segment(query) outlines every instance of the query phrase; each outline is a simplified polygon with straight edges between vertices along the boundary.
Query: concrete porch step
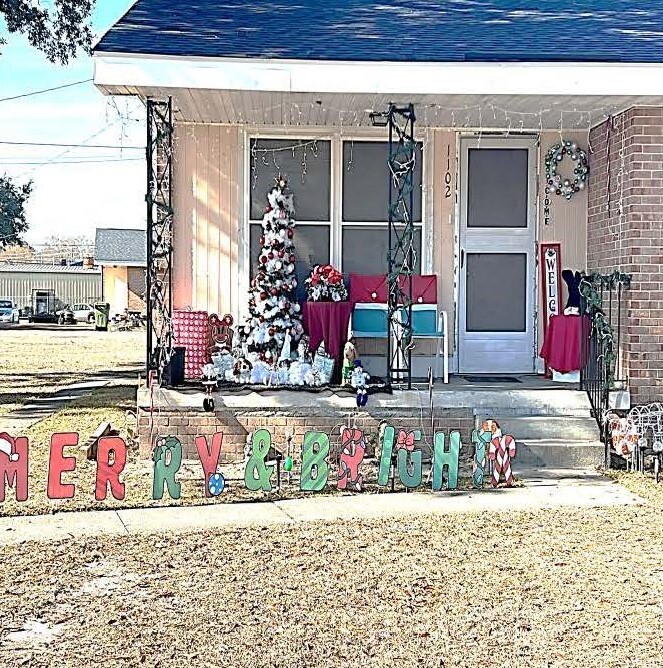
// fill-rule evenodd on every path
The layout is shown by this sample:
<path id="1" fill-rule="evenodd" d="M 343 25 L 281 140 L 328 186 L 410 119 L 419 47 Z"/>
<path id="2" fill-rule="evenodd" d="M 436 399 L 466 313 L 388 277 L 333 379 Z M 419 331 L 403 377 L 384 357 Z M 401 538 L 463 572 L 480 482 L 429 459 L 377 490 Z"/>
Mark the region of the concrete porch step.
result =
<path id="1" fill-rule="evenodd" d="M 503 433 L 511 434 L 517 440 L 542 439 L 565 440 L 570 442 L 599 441 L 600 435 L 596 421 L 592 417 L 535 415 L 525 416 L 516 416 L 504 415 L 500 413 L 493 416 L 498 422 Z"/>
<path id="2" fill-rule="evenodd" d="M 554 406 L 538 405 L 540 406 L 510 407 L 490 406 L 478 408 L 474 408 L 472 412 L 478 418 L 485 419 L 489 418 L 498 419 L 498 416 L 504 420 L 516 417 L 526 418 L 534 416 L 541 417 L 573 417 L 584 418 L 589 416 L 589 409 L 585 406 L 558 407 Z"/>
<path id="3" fill-rule="evenodd" d="M 598 440 L 592 441 L 574 441 L 547 439 L 517 439 L 516 457 L 513 462 L 513 467 L 516 472 L 522 469 L 536 467 L 575 469 L 594 469 L 604 464 L 604 444 Z"/>

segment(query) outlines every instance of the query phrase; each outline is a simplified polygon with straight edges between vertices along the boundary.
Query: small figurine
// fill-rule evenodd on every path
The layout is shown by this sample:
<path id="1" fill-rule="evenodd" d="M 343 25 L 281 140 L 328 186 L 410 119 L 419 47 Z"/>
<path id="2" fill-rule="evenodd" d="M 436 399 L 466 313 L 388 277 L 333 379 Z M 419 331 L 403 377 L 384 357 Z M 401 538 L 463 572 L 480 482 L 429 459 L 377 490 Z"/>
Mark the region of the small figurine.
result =
<path id="1" fill-rule="evenodd" d="M 251 372 L 253 367 L 251 363 L 248 359 L 242 358 L 235 363 L 233 372 L 236 383 L 241 384 L 247 384 L 250 382 Z"/>
<path id="2" fill-rule="evenodd" d="M 265 362 L 258 359 L 253 363 L 249 362 L 252 366 L 250 374 L 249 381 L 252 384 L 267 384 L 269 378 L 271 366 Z"/>
<path id="3" fill-rule="evenodd" d="M 361 360 L 357 359 L 354 362 L 354 369 L 351 376 L 351 385 L 356 391 L 356 403 L 358 408 L 366 406 L 368 398 L 366 385 L 370 377 L 368 373 L 364 372 L 361 362 Z"/>
<path id="4" fill-rule="evenodd" d="M 310 371 L 311 367 L 309 363 L 297 360 L 290 365 L 289 374 L 289 382 L 291 385 L 304 386 L 306 374 Z"/>
<path id="5" fill-rule="evenodd" d="M 357 351 L 355 345 L 349 341 L 344 345 L 342 372 L 342 384 L 343 386 L 351 384 L 351 379 L 357 358 Z"/>
<path id="6" fill-rule="evenodd" d="M 214 411 L 214 401 L 212 397 L 212 392 L 217 388 L 218 374 L 213 364 L 207 364 L 202 367 L 202 376 L 201 381 L 205 389 L 205 397 L 203 400 L 203 407 L 205 411 Z"/>
<path id="7" fill-rule="evenodd" d="M 232 376 L 234 364 L 234 360 L 233 356 L 227 348 L 223 348 L 218 352 L 211 355 L 213 365 L 218 375 L 221 380 L 227 380 L 227 372 L 230 371 Z"/>
<path id="8" fill-rule="evenodd" d="M 320 370 L 312 366 L 305 375 L 304 380 L 305 385 L 313 387 L 318 387 L 323 385 L 323 379 Z"/>
<path id="9" fill-rule="evenodd" d="M 278 383 L 281 385 L 285 385 L 289 384 L 290 380 L 290 371 L 291 361 L 288 359 L 281 359 L 278 364 Z"/>
<path id="10" fill-rule="evenodd" d="M 325 349 L 324 342 L 321 342 L 315 354 L 313 361 L 313 369 L 320 371 L 321 381 L 320 385 L 326 385 L 330 383 L 332 378 L 334 366 L 334 358 L 327 354 Z"/>
<path id="11" fill-rule="evenodd" d="M 297 349 L 298 359 L 297 361 L 310 364 L 312 361 L 310 352 L 309 347 L 309 338 L 303 335 L 299 341 Z"/>

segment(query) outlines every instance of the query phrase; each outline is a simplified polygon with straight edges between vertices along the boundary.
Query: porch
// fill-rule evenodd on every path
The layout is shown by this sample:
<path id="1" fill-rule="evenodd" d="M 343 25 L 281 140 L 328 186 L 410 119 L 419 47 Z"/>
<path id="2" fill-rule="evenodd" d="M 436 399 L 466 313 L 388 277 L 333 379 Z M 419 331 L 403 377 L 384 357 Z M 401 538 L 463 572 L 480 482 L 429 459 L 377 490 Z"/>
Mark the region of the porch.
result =
<path id="1" fill-rule="evenodd" d="M 604 450 L 586 392 L 579 390 L 576 386 L 554 383 L 538 375 L 518 376 L 498 382 L 490 378 L 469 380 L 459 376 L 452 377 L 448 385 L 415 383 L 413 389 L 371 394 L 366 408 L 357 409 L 353 392 L 341 389 L 309 390 L 220 391 L 214 394 L 215 410 L 209 413 L 203 409 L 204 393 L 198 384 L 178 388 L 140 388 L 138 395 L 140 439 L 141 452 L 148 457 L 154 435 L 167 433 L 180 437 L 186 457 L 196 457 L 194 436 L 223 432 L 222 458 L 229 462 L 242 461 L 248 437 L 257 429 L 266 428 L 271 432 L 276 448 L 285 453 L 290 442 L 292 456 L 297 460 L 303 436 L 307 431 L 318 430 L 329 434 L 333 450 L 337 448 L 341 427 L 348 426 L 364 430 L 371 451 L 375 446 L 380 425 L 386 422 L 406 431 L 421 430 L 423 456 L 430 457 L 434 431 L 460 431 L 463 446 L 462 454 L 466 467 L 474 451 L 472 432 L 486 419 L 496 419 L 503 432 L 512 434 L 518 445 L 516 467 L 593 468 L 603 463 Z"/>
<path id="2" fill-rule="evenodd" d="M 451 373 L 543 373 L 543 362 L 538 356 L 547 319 L 553 313 L 544 302 L 539 251 L 543 243 L 560 244 L 561 269 L 611 271 L 616 260 L 597 254 L 597 213 L 603 204 L 602 187 L 615 190 L 614 157 L 590 163 L 596 186 L 577 193 L 569 200 L 545 192 L 547 151 L 562 139 L 575 143 L 590 156 L 609 125 L 626 133 L 627 117 L 611 118 L 621 110 L 656 102 L 647 66 L 582 62 L 571 67 L 563 63 L 421 63 L 263 62 L 255 59 L 145 58 L 98 53 L 95 82 L 107 94 L 130 94 L 168 104 L 172 145 L 161 150 L 172 157 L 169 181 L 172 236 L 170 293 L 161 296 L 175 308 L 232 314 L 239 324 L 246 316 L 246 297 L 259 253 L 260 224 L 265 192 L 278 172 L 288 175 L 295 196 L 297 277 L 300 286 L 314 264 L 331 263 L 345 275 L 387 272 L 388 184 L 386 162 L 387 129 L 373 126 L 376 118 L 394 99 L 413 106 L 416 117 L 413 139 L 417 144 L 417 164 L 413 174 L 415 196 L 412 213 L 414 264 L 408 271 L 436 276 L 438 307 L 449 316 L 449 366 Z M 362 358 L 377 375 L 389 352 L 377 342 L 367 342 Z M 415 351 L 414 375 L 424 375 L 432 357 L 421 344 Z M 555 306 L 559 314 L 567 301 L 563 285 Z M 588 251 L 588 237 L 596 244 Z"/>

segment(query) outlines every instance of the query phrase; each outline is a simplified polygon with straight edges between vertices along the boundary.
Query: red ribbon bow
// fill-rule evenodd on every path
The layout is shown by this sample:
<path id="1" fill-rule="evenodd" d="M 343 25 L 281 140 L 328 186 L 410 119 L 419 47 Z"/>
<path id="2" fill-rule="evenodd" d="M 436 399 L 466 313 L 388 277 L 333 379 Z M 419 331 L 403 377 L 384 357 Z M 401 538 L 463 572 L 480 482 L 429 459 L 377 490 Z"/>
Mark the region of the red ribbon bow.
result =
<path id="1" fill-rule="evenodd" d="M 344 428 L 341 434 L 341 442 L 344 453 L 351 456 L 354 456 L 356 447 L 361 441 L 363 437 L 363 432 L 359 429 Z"/>
<path id="2" fill-rule="evenodd" d="M 351 443 L 360 441 L 363 436 L 363 432 L 359 429 L 344 428 L 341 437 L 342 445 L 345 446 Z"/>
<path id="3" fill-rule="evenodd" d="M 407 432 L 404 430 L 400 430 L 397 437 L 397 444 L 396 442 L 397 449 L 404 449 L 408 451 L 414 451 L 415 435 L 414 431 Z"/>

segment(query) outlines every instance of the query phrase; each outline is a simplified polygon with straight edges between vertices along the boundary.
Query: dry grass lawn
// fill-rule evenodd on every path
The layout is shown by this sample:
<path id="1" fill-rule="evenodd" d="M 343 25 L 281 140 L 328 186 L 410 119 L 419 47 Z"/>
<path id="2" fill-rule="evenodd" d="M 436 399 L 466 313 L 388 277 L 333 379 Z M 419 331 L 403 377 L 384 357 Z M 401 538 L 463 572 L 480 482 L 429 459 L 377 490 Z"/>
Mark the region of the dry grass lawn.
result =
<path id="1" fill-rule="evenodd" d="M 92 328 L 83 325 L 61 328 L 57 326 L 40 327 L 25 326 L 0 329 L 0 358 L 3 362 L 0 372 L 0 415 L 19 407 L 34 398 L 48 395 L 69 384 L 101 377 L 113 378 L 120 375 L 137 374 L 144 366 L 146 336 L 144 331 L 124 332 L 97 332 Z"/>
<path id="2" fill-rule="evenodd" d="M 158 667 L 334 667 L 361 666 L 606 668 L 663 667 L 663 488 L 647 477 L 615 473 L 618 480 L 649 501 L 644 507 L 473 514 L 360 521 L 303 523 L 286 526 L 91 538 L 2 546 L 0 589 L 3 595 L 0 634 L 1 668 Z M 10 339 L 9 363 L 0 382 L 3 399 L 15 393 L 20 404 L 28 394 L 57 387 L 62 373 L 85 376 L 141 364 L 142 349 L 125 334 L 63 333 L 59 344 L 46 337 L 41 348 L 0 334 L 3 353 Z M 97 391 L 31 428 L 31 501 L 20 506 L 11 500 L 2 505 L 4 514 L 44 512 L 93 506 L 94 465 L 79 451 L 77 473 L 63 476 L 78 483 L 76 500 L 49 504 L 44 493 L 49 436 L 53 431 L 78 430 L 83 443 L 101 420 L 109 420 L 125 434 L 133 422 L 126 412 L 134 407 L 135 386 L 123 385 Z M 138 459 L 133 448 L 125 476 L 128 498 L 124 505 L 150 504 L 151 467 Z M 204 502 L 200 465 L 182 470 L 184 503 Z M 30 383 L 20 392 L 15 381 L 24 376 Z"/>
<path id="3" fill-rule="evenodd" d="M 0 581 L 3 597 L 3 624 L 0 631 L 0 665 L 9 667 L 150 666 L 222 667 L 303 666 L 461 666 L 609 668 L 663 666 L 663 509 L 658 501 L 647 507 L 553 511 L 305 524 L 274 528 L 226 529 L 213 532 L 96 538 L 4 547 Z"/>

